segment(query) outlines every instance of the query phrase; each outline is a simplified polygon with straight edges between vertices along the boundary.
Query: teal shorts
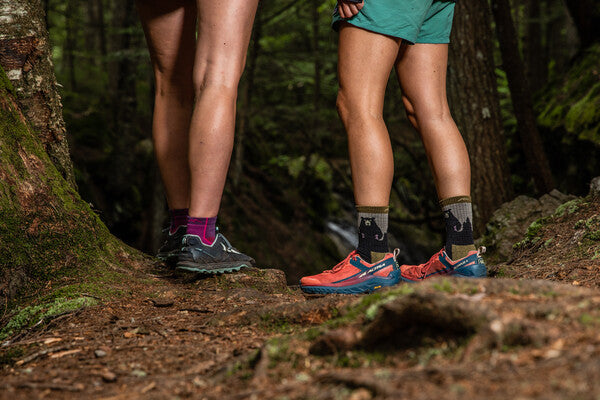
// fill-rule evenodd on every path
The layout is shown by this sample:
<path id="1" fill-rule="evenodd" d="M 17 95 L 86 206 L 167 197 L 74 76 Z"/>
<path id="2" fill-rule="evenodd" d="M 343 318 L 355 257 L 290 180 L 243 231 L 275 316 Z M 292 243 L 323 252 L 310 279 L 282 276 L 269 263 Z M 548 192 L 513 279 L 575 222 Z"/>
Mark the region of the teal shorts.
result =
<path id="1" fill-rule="evenodd" d="M 345 21 L 354 26 L 375 32 L 406 40 L 411 43 L 449 43 L 455 3 L 449 0 L 364 0 L 364 6 L 357 15 L 347 19 L 342 19 L 335 8 L 333 19 L 333 29 L 338 30 L 341 22 Z"/>

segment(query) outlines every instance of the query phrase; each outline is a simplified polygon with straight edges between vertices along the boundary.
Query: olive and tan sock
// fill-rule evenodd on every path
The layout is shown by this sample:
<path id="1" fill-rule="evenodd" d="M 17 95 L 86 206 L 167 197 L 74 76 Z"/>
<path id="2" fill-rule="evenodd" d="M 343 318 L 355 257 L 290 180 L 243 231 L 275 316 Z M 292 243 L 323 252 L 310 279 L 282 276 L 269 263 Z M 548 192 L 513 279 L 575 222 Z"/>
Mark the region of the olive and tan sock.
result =
<path id="1" fill-rule="evenodd" d="M 374 263 L 379 261 L 385 257 L 385 254 L 389 252 L 387 232 L 388 228 L 388 224 L 389 206 L 357 206 L 358 218 L 358 231 L 359 241 L 357 251 L 361 258 L 369 263 Z"/>
<path id="2" fill-rule="evenodd" d="M 468 255 L 469 252 L 476 249 L 474 244 L 472 222 L 473 218 L 472 213 L 472 204 L 470 196 L 458 196 L 439 201 L 442 209 L 446 226 L 446 242 L 445 249 L 449 258 L 455 261 Z"/>

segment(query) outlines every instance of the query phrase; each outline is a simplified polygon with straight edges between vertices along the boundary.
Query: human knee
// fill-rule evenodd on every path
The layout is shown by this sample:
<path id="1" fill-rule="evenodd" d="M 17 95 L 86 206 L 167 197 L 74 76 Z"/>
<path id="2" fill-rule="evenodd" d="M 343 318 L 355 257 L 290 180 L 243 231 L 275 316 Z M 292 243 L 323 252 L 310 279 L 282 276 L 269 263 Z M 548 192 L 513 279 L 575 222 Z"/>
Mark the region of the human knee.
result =
<path id="1" fill-rule="evenodd" d="M 175 97 L 184 99 L 193 98 L 192 76 L 191 71 L 187 73 L 183 71 L 161 71 L 155 70 L 155 93 L 157 97 Z"/>
<path id="2" fill-rule="evenodd" d="M 336 102 L 336 106 L 338 114 L 345 125 L 351 124 L 356 121 L 377 120 L 382 119 L 382 110 L 375 110 L 370 105 L 362 96 L 352 95 L 348 95 L 343 89 L 339 90 Z"/>
<path id="3" fill-rule="evenodd" d="M 412 101 L 407 97 L 403 97 L 403 101 L 406 110 L 407 116 L 413 125 L 418 128 L 418 125 L 422 125 L 430 123 L 443 123 L 453 121 L 447 103 L 443 101 L 437 101 L 433 100 L 416 103 Z"/>
<path id="4" fill-rule="evenodd" d="M 194 89 L 197 97 L 208 90 L 214 89 L 222 95 L 236 97 L 238 85 L 242 74 L 242 68 L 237 68 L 231 65 L 219 67 L 219 66 L 208 64 L 197 69 L 194 73 Z"/>

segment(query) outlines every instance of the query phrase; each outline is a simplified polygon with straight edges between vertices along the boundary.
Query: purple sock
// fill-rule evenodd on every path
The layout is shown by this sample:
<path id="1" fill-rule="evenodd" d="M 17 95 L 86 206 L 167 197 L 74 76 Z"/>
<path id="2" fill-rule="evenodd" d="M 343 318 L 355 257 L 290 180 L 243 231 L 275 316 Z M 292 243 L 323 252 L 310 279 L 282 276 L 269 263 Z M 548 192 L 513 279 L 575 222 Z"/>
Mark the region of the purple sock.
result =
<path id="1" fill-rule="evenodd" d="M 189 216 L 187 218 L 187 234 L 195 235 L 199 236 L 203 243 L 209 245 L 213 243 L 216 236 L 216 221 L 217 217 L 205 218 L 197 218 Z"/>
<path id="2" fill-rule="evenodd" d="M 171 234 L 175 233 L 180 226 L 185 226 L 187 223 L 187 219 L 188 209 L 186 208 L 184 209 L 173 209 L 169 210 L 170 216 L 170 227 L 169 231 Z"/>

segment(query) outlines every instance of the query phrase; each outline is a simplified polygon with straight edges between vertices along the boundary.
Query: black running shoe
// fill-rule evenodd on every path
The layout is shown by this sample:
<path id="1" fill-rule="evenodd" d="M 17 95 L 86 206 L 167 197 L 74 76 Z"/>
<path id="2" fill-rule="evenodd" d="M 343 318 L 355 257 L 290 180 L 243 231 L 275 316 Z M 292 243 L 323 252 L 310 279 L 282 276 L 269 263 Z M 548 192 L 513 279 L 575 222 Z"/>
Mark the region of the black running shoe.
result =
<path id="1" fill-rule="evenodd" d="M 199 236 L 195 235 L 184 235 L 182 243 L 183 247 L 180 252 L 177 264 L 178 269 L 201 273 L 213 274 L 237 271 L 244 267 L 252 267 L 255 263 L 254 259 L 242 253 L 233 247 L 225 237 L 220 233 L 218 233 L 212 245 L 207 245 L 202 242 Z"/>
<path id="2" fill-rule="evenodd" d="M 158 251 L 157 258 L 166 263 L 168 266 L 173 267 L 176 265 L 180 253 L 182 248 L 182 240 L 186 232 L 187 226 L 179 226 L 175 232 L 171 234 L 171 233 L 167 227 L 167 233 L 165 241 Z"/>

